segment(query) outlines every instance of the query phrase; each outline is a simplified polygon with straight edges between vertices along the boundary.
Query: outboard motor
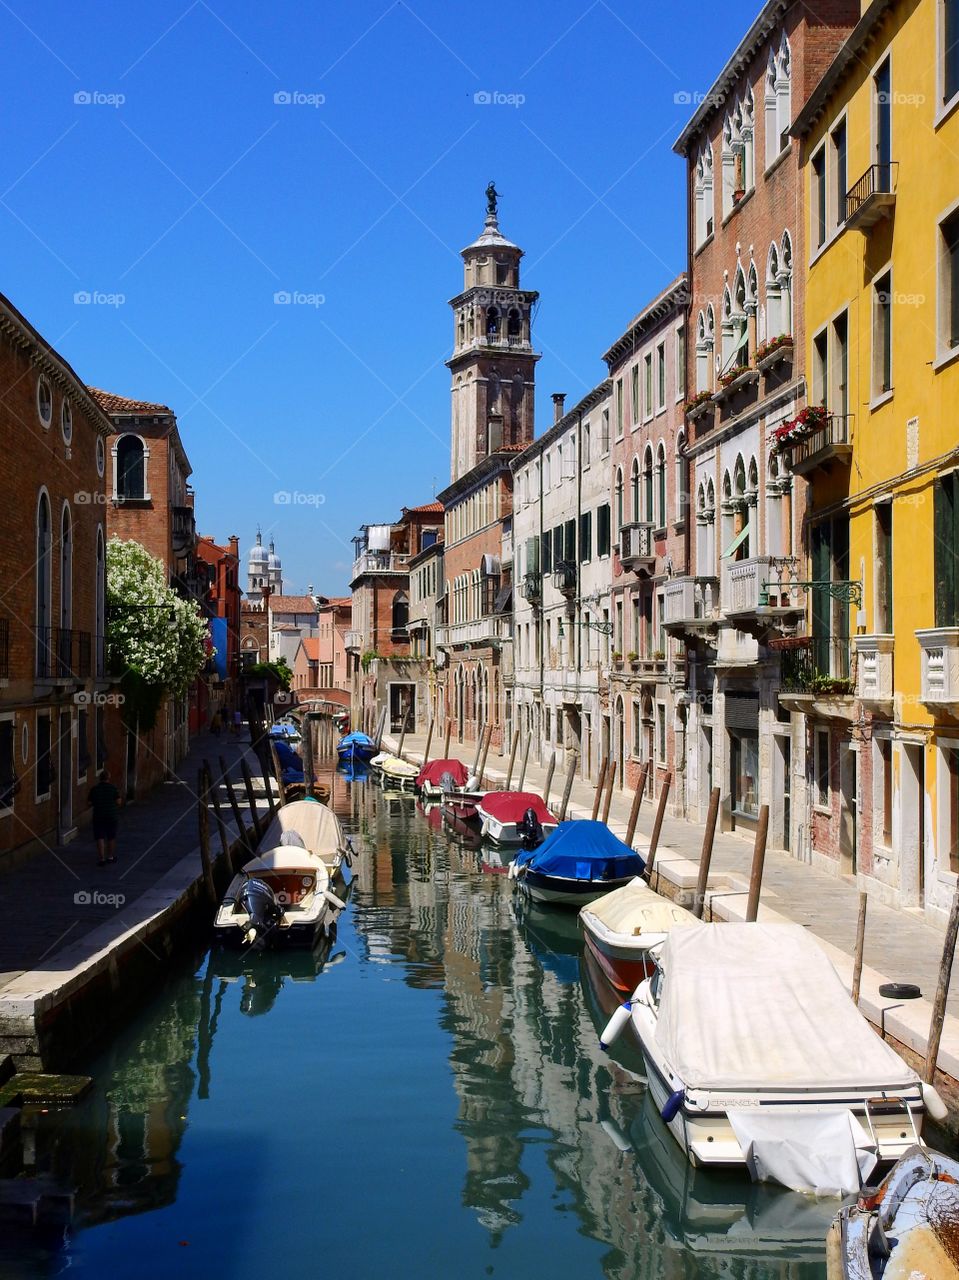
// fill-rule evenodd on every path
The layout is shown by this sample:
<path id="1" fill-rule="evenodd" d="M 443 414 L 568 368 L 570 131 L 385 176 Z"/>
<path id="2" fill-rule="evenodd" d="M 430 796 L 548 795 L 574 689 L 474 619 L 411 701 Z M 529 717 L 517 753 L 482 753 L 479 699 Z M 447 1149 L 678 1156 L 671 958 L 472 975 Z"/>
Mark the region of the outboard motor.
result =
<path id="1" fill-rule="evenodd" d="M 238 895 L 237 905 L 249 915 L 250 921 L 245 937 L 246 943 L 251 944 L 260 939 L 264 939 L 281 918 L 282 912 L 272 889 L 262 880 L 252 877 L 244 883 Z"/>
<path id="2" fill-rule="evenodd" d="M 440 778 L 440 787 L 445 792 L 452 792 L 457 790 L 455 779 L 451 772 L 445 771 Z"/>
<path id="3" fill-rule="evenodd" d="M 517 825 L 517 833 L 520 837 L 521 847 L 527 851 L 535 850 L 544 840 L 544 834 L 542 825 L 534 809 L 528 807 L 523 818 Z"/>

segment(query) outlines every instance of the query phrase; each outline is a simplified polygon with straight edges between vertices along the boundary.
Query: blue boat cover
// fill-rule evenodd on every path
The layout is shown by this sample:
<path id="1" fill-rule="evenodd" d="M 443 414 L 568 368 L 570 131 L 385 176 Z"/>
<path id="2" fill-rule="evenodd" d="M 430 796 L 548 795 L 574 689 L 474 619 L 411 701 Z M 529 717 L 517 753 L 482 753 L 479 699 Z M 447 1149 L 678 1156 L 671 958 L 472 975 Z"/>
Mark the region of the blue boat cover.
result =
<path id="1" fill-rule="evenodd" d="M 364 733 L 358 731 L 354 731 L 340 739 L 337 746 L 337 752 L 348 752 L 355 748 L 365 749 L 374 747 L 375 745 L 370 737 Z"/>
<path id="2" fill-rule="evenodd" d="M 606 825 L 598 821 L 579 820 L 563 822 L 537 849 L 518 853 L 516 863 L 540 874 L 575 880 L 602 881 L 622 879 L 641 874 L 645 865 L 644 860 L 613 834 Z"/>
<path id="3" fill-rule="evenodd" d="M 273 738 L 273 744 L 282 769 L 292 768 L 302 770 L 303 766 L 301 758 L 289 743 L 282 738 Z"/>

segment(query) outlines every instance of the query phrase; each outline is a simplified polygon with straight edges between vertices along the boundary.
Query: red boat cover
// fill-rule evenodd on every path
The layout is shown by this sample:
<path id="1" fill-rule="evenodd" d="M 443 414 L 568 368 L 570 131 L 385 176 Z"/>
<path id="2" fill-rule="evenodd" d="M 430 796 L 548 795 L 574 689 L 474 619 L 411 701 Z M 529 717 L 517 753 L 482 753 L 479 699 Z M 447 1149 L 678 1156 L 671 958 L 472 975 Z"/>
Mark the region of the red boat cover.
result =
<path id="1" fill-rule="evenodd" d="M 528 809 L 532 809 L 541 824 L 556 824 L 556 819 L 545 806 L 541 798 L 533 793 L 519 792 L 490 792 L 482 799 L 481 804 L 484 811 L 502 823 L 512 823 L 521 821 Z"/>
<path id="2" fill-rule="evenodd" d="M 444 773 L 449 773 L 452 777 L 457 788 L 462 788 L 466 784 L 469 775 L 466 766 L 456 759 L 444 759 L 427 762 L 421 770 L 416 779 L 416 785 L 421 787 L 427 782 L 437 787 Z"/>

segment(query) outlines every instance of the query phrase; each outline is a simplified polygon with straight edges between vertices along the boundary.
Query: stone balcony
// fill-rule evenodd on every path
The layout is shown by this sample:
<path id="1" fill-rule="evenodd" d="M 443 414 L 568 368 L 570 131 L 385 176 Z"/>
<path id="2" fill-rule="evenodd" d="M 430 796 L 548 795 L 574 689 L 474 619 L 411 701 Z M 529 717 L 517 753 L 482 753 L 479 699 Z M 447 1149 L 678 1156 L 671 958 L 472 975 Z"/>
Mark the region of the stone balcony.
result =
<path id="1" fill-rule="evenodd" d="M 854 643 L 858 658 L 856 693 L 858 699 L 868 709 L 881 714 L 892 715 L 894 701 L 894 636 L 890 634 L 856 635 Z"/>
<path id="2" fill-rule="evenodd" d="M 487 645 L 501 642 L 503 638 L 503 621 L 499 615 L 491 615 L 466 621 L 447 624 L 436 629 L 436 644 L 447 649 Z"/>
<path id="3" fill-rule="evenodd" d="M 362 632 L 355 630 L 349 630 L 344 633 L 344 648 L 348 651 L 354 651 L 358 652 L 362 648 L 363 638 Z"/>
<path id="4" fill-rule="evenodd" d="M 365 574 L 397 573 L 407 575 L 410 555 L 387 551 L 373 551 L 369 550 L 360 554 L 353 563 L 352 581 Z"/>
<path id="5" fill-rule="evenodd" d="M 921 648 L 921 701 L 932 711 L 945 711 L 952 715 L 959 715 L 959 627 L 925 629 L 915 632 Z"/>
<path id="6" fill-rule="evenodd" d="M 797 617 L 805 613 L 805 601 L 798 588 L 792 585 L 796 576 L 797 562 L 796 557 L 782 557 L 778 558 L 763 556 L 725 563 L 723 569 L 721 608 L 723 614 L 741 627 L 751 621 L 773 622 Z"/>
<path id="7" fill-rule="evenodd" d="M 633 570 L 639 573 L 651 573 L 655 567 L 655 546 L 653 538 L 653 525 L 647 522 L 633 522 L 622 525 L 620 532 L 620 560 L 624 568 Z"/>
<path id="8" fill-rule="evenodd" d="M 666 581 L 663 590 L 664 610 L 663 627 L 672 634 L 709 632 L 715 628 L 720 616 L 720 586 L 718 578 L 705 576 L 685 576 Z"/>

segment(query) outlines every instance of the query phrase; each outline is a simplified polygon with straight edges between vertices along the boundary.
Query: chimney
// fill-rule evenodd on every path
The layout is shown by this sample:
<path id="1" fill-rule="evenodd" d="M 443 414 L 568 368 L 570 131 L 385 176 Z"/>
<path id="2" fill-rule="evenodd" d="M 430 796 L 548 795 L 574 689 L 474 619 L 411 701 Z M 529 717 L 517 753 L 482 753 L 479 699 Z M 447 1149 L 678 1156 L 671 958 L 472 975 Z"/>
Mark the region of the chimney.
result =
<path id="1" fill-rule="evenodd" d="M 566 393 L 553 393 L 552 398 L 554 409 L 554 424 L 560 421 L 564 414 L 564 410 Z"/>

